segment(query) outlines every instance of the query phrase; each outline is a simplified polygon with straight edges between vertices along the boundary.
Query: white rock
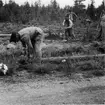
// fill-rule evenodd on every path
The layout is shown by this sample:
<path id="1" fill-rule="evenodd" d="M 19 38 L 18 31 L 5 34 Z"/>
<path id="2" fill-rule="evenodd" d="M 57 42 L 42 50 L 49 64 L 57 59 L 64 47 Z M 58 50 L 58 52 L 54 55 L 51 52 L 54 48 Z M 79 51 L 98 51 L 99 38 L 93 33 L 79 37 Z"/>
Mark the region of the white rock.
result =
<path id="1" fill-rule="evenodd" d="M 63 63 L 67 61 L 65 60 L 64 58 L 62 61 Z"/>
<path id="2" fill-rule="evenodd" d="M 5 76 L 8 70 L 8 68 L 6 64 L 0 63 L 0 71 L 4 73 Z"/>

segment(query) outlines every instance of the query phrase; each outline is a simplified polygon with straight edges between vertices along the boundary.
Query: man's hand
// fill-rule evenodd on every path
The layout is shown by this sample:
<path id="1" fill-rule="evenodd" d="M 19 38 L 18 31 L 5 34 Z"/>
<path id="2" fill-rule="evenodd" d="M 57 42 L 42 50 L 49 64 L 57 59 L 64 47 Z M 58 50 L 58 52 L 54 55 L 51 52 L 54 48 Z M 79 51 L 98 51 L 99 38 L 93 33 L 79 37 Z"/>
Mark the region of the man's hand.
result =
<path id="1" fill-rule="evenodd" d="M 70 26 L 68 27 L 64 27 L 64 29 L 67 29 L 72 28 Z"/>

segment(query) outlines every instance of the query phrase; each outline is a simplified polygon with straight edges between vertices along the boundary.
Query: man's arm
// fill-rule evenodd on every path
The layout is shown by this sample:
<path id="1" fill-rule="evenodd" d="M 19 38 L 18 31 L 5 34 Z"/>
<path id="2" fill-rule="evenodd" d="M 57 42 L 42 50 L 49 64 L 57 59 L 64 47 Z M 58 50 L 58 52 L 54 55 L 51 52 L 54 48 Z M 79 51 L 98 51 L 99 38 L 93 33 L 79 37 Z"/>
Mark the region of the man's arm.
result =
<path id="1" fill-rule="evenodd" d="M 65 23 L 65 18 L 62 24 L 63 24 L 64 27 Z"/>
<path id="2" fill-rule="evenodd" d="M 73 24 L 73 23 L 69 18 L 69 23 L 70 23 L 68 27 L 65 27 L 65 29 L 72 28 Z"/>
<path id="3" fill-rule="evenodd" d="M 27 33 L 27 35 L 25 35 L 21 38 L 21 42 L 25 44 L 23 45 L 27 45 L 29 48 L 33 49 L 33 48 L 30 37 Z"/>

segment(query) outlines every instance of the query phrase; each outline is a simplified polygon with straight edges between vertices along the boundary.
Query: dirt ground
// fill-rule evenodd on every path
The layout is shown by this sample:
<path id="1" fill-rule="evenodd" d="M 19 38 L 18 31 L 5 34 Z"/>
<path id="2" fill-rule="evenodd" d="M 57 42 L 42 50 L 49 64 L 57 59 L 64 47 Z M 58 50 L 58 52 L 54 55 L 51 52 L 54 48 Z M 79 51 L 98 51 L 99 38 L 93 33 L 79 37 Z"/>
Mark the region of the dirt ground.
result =
<path id="1" fill-rule="evenodd" d="M 8 82 L 0 81 L 0 105 L 52 105 L 50 104 L 57 105 L 76 104 L 104 104 L 105 102 L 105 76 L 88 78 L 85 78 L 82 73 L 77 73 L 70 75 L 72 76 L 67 77 L 59 73 L 51 75 L 46 74 L 46 75 L 38 77 L 34 79 L 30 79 L 30 80 L 24 82 L 12 83 Z"/>
<path id="2" fill-rule="evenodd" d="M 0 77 L 0 105 L 52 105 L 57 105 L 76 104 L 104 104 L 105 102 L 105 76 L 103 75 L 99 77 L 100 76 L 92 76 L 90 75 L 93 70 L 88 73 L 88 69 L 85 74 L 79 71 L 79 70 L 77 67 L 78 73 L 74 72 L 70 75 L 59 72 L 55 70 L 55 73 L 50 74 L 38 75 L 33 74 L 32 76 L 34 76 L 32 78 L 28 78 L 29 75 L 23 71 L 15 77 L 15 75 L 8 77 L 9 76 Z M 77 48 L 78 43 L 75 44 L 75 43 L 70 44 L 70 45 L 66 43 L 59 44 L 58 41 L 55 45 L 54 43 L 56 42 L 53 43 L 48 45 L 49 44 L 44 44 L 41 46 L 46 48 L 49 55 L 48 57 L 50 57 L 52 52 L 56 51 L 61 50 L 64 48 L 67 48 L 67 51 L 69 47 Z M 46 67 L 48 70 L 52 68 L 56 69 L 54 67 L 49 65 L 49 67 Z M 65 70 L 65 69 L 63 71 L 67 72 Z M 75 53 L 71 54 L 74 55 L 74 54 Z M 94 62 L 91 63 L 94 64 Z M 87 65 L 86 68 L 88 68 Z M 98 67 L 98 62 L 97 65 Z M 12 79 L 12 83 L 11 81 Z"/>

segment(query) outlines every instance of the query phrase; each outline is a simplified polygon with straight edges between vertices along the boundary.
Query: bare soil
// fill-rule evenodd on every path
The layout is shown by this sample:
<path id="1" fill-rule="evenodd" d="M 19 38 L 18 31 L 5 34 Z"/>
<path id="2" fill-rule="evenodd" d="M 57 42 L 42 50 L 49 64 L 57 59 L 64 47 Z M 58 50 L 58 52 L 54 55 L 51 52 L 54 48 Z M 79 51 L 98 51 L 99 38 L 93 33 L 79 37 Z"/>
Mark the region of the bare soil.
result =
<path id="1" fill-rule="evenodd" d="M 1 78 L 0 85 L 0 105 L 52 105 L 50 104 L 57 105 L 76 104 L 104 104 L 105 102 L 105 76 L 87 78 L 86 75 L 88 76 L 91 74 L 86 73 L 85 77 L 83 74 L 84 73 L 78 73 L 72 74 L 69 76 L 68 77 L 59 72 L 60 73 L 57 73 L 50 75 L 47 74 L 43 76 L 37 76 L 33 79 L 29 79 L 25 80 L 24 78 L 23 82 L 16 82 L 12 83 L 8 81 L 4 81 L 6 80 L 6 77 Z"/>

